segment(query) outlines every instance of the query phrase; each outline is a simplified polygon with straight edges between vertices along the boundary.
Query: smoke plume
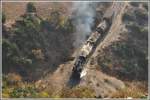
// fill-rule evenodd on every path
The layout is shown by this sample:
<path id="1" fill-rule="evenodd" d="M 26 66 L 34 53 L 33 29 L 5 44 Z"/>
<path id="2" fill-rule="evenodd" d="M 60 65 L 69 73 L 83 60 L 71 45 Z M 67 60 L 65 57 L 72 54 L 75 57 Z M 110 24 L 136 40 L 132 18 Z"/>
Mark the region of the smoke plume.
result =
<path id="1" fill-rule="evenodd" d="M 81 44 L 85 41 L 87 36 L 90 35 L 91 31 L 91 27 L 93 26 L 94 20 L 96 9 L 96 3 L 88 2 L 75 2 L 73 5 L 72 12 L 73 24 L 76 30 L 75 35 L 74 33 L 75 37 L 74 35 L 75 39 L 74 46 L 77 47 L 81 46 Z"/>

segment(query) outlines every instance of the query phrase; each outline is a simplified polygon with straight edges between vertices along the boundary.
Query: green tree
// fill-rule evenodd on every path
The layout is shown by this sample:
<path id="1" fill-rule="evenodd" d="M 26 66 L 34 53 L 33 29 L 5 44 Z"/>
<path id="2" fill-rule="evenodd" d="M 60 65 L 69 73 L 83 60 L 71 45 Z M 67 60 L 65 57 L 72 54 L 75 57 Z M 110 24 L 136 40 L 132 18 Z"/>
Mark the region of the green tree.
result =
<path id="1" fill-rule="evenodd" d="M 36 12 L 36 9 L 33 3 L 29 2 L 27 5 L 26 12 L 31 13 Z"/>

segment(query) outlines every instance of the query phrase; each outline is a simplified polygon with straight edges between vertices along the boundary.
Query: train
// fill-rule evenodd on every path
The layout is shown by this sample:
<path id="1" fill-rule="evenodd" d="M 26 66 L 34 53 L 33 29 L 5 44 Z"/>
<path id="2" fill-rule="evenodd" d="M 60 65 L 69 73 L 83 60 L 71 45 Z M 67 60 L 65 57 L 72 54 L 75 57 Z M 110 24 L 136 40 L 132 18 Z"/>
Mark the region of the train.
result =
<path id="1" fill-rule="evenodd" d="M 76 57 L 72 71 L 72 77 L 77 78 L 75 79 L 80 79 L 82 77 L 81 74 L 83 70 L 84 66 L 86 63 L 88 58 L 92 52 L 94 48 L 96 48 L 97 43 L 102 37 L 103 39 L 104 34 L 108 31 L 111 25 L 112 21 L 112 17 L 110 18 L 104 17 L 100 24 L 99 24 L 95 30 L 96 31 L 93 31 L 89 38 L 87 40 L 83 45 L 80 50 L 80 52 L 78 56 Z"/>

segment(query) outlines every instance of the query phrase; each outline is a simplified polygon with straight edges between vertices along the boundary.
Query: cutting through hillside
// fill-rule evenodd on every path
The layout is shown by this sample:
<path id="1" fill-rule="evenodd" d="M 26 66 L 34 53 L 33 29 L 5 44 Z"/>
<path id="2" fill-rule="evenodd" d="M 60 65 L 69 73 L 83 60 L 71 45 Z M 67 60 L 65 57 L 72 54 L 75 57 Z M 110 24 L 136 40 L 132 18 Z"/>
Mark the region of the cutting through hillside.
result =
<path id="1" fill-rule="evenodd" d="M 101 95 L 102 91 L 106 88 L 104 86 L 101 90 L 101 86 L 99 91 L 95 85 L 98 84 L 105 84 L 105 81 L 104 83 L 100 82 L 106 79 L 105 78 L 111 81 L 115 81 L 119 83 L 116 84 L 117 88 L 120 89 L 124 87 L 124 85 L 121 81 L 114 78 L 112 78 L 106 75 L 101 72 L 91 69 L 93 68 L 89 65 L 87 65 L 88 61 L 92 55 L 93 54 L 95 54 L 96 46 L 102 45 L 100 44 L 103 43 L 104 38 L 107 37 L 108 33 L 111 31 L 113 31 L 112 26 L 113 26 L 117 25 L 115 22 L 116 18 L 118 22 L 119 17 L 117 16 L 121 16 L 122 13 L 126 5 L 125 3 L 113 3 L 111 7 L 107 9 L 106 13 L 104 14 L 103 19 L 97 27 L 95 31 L 91 34 L 85 43 L 86 44 L 83 44 L 76 54 L 78 54 L 80 55 L 76 55 L 74 61 L 66 62 L 66 64 L 64 64 L 60 65 L 56 71 L 51 75 L 49 75 L 44 79 L 46 82 L 41 81 L 43 85 L 44 83 L 49 84 L 46 86 L 54 87 L 57 92 L 61 91 L 64 87 L 68 86 L 72 88 L 73 87 L 77 87 L 75 86 L 84 84 L 83 86 L 87 84 L 88 81 L 93 81 L 93 86 L 95 86 L 94 88 L 97 94 L 97 96 Z M 108 91 L 113 91 L 112 92 L 116 91 L 116 87 L 110 84 L 107 85 L 110 87 L 110 90 L 108 88 Z M 102 96 L 107 94 L 108 93 L 103 93 Z M 116 9 L 116 8 L 120 8 L 121 9 Z M 120 84 L 120 85 L 117 86 L 117 84 Z M 87 73 L 87 77 L 86 75 Z"/>
<path id="2" fill-rule="evenodd" d="M 70 1 L 68 2 L 6 2 L 2 2 L 2 51 L 2 61 L 3 65 L 2 74 L 3 76 L 2 97 L 7 98 L 42 98 L 115 98 L 148 98 L 148 6 L 147 2 L 115 2 L 117 1 L 109 2 L 74 2 Z"/>

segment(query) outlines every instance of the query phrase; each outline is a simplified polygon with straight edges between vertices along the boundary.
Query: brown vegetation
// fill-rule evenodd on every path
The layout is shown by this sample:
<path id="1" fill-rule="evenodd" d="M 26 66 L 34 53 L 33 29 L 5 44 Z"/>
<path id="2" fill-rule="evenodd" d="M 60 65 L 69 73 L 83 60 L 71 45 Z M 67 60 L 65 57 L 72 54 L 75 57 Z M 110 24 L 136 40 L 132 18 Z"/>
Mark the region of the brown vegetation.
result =
<path id="1" fill-rule="evenodd" d="M 148 89 L 147 86 L 148 86 L 147 82 L 140 82 L 134 81 L 136 82 L 126 82 L 126 87 L 125 88 L 120 90 L 120 91 L 113 93 L 112 96 L 114 98 L 130 98 L 128 97 L 135 98 L 147 98 L 148 93 Z"/>

